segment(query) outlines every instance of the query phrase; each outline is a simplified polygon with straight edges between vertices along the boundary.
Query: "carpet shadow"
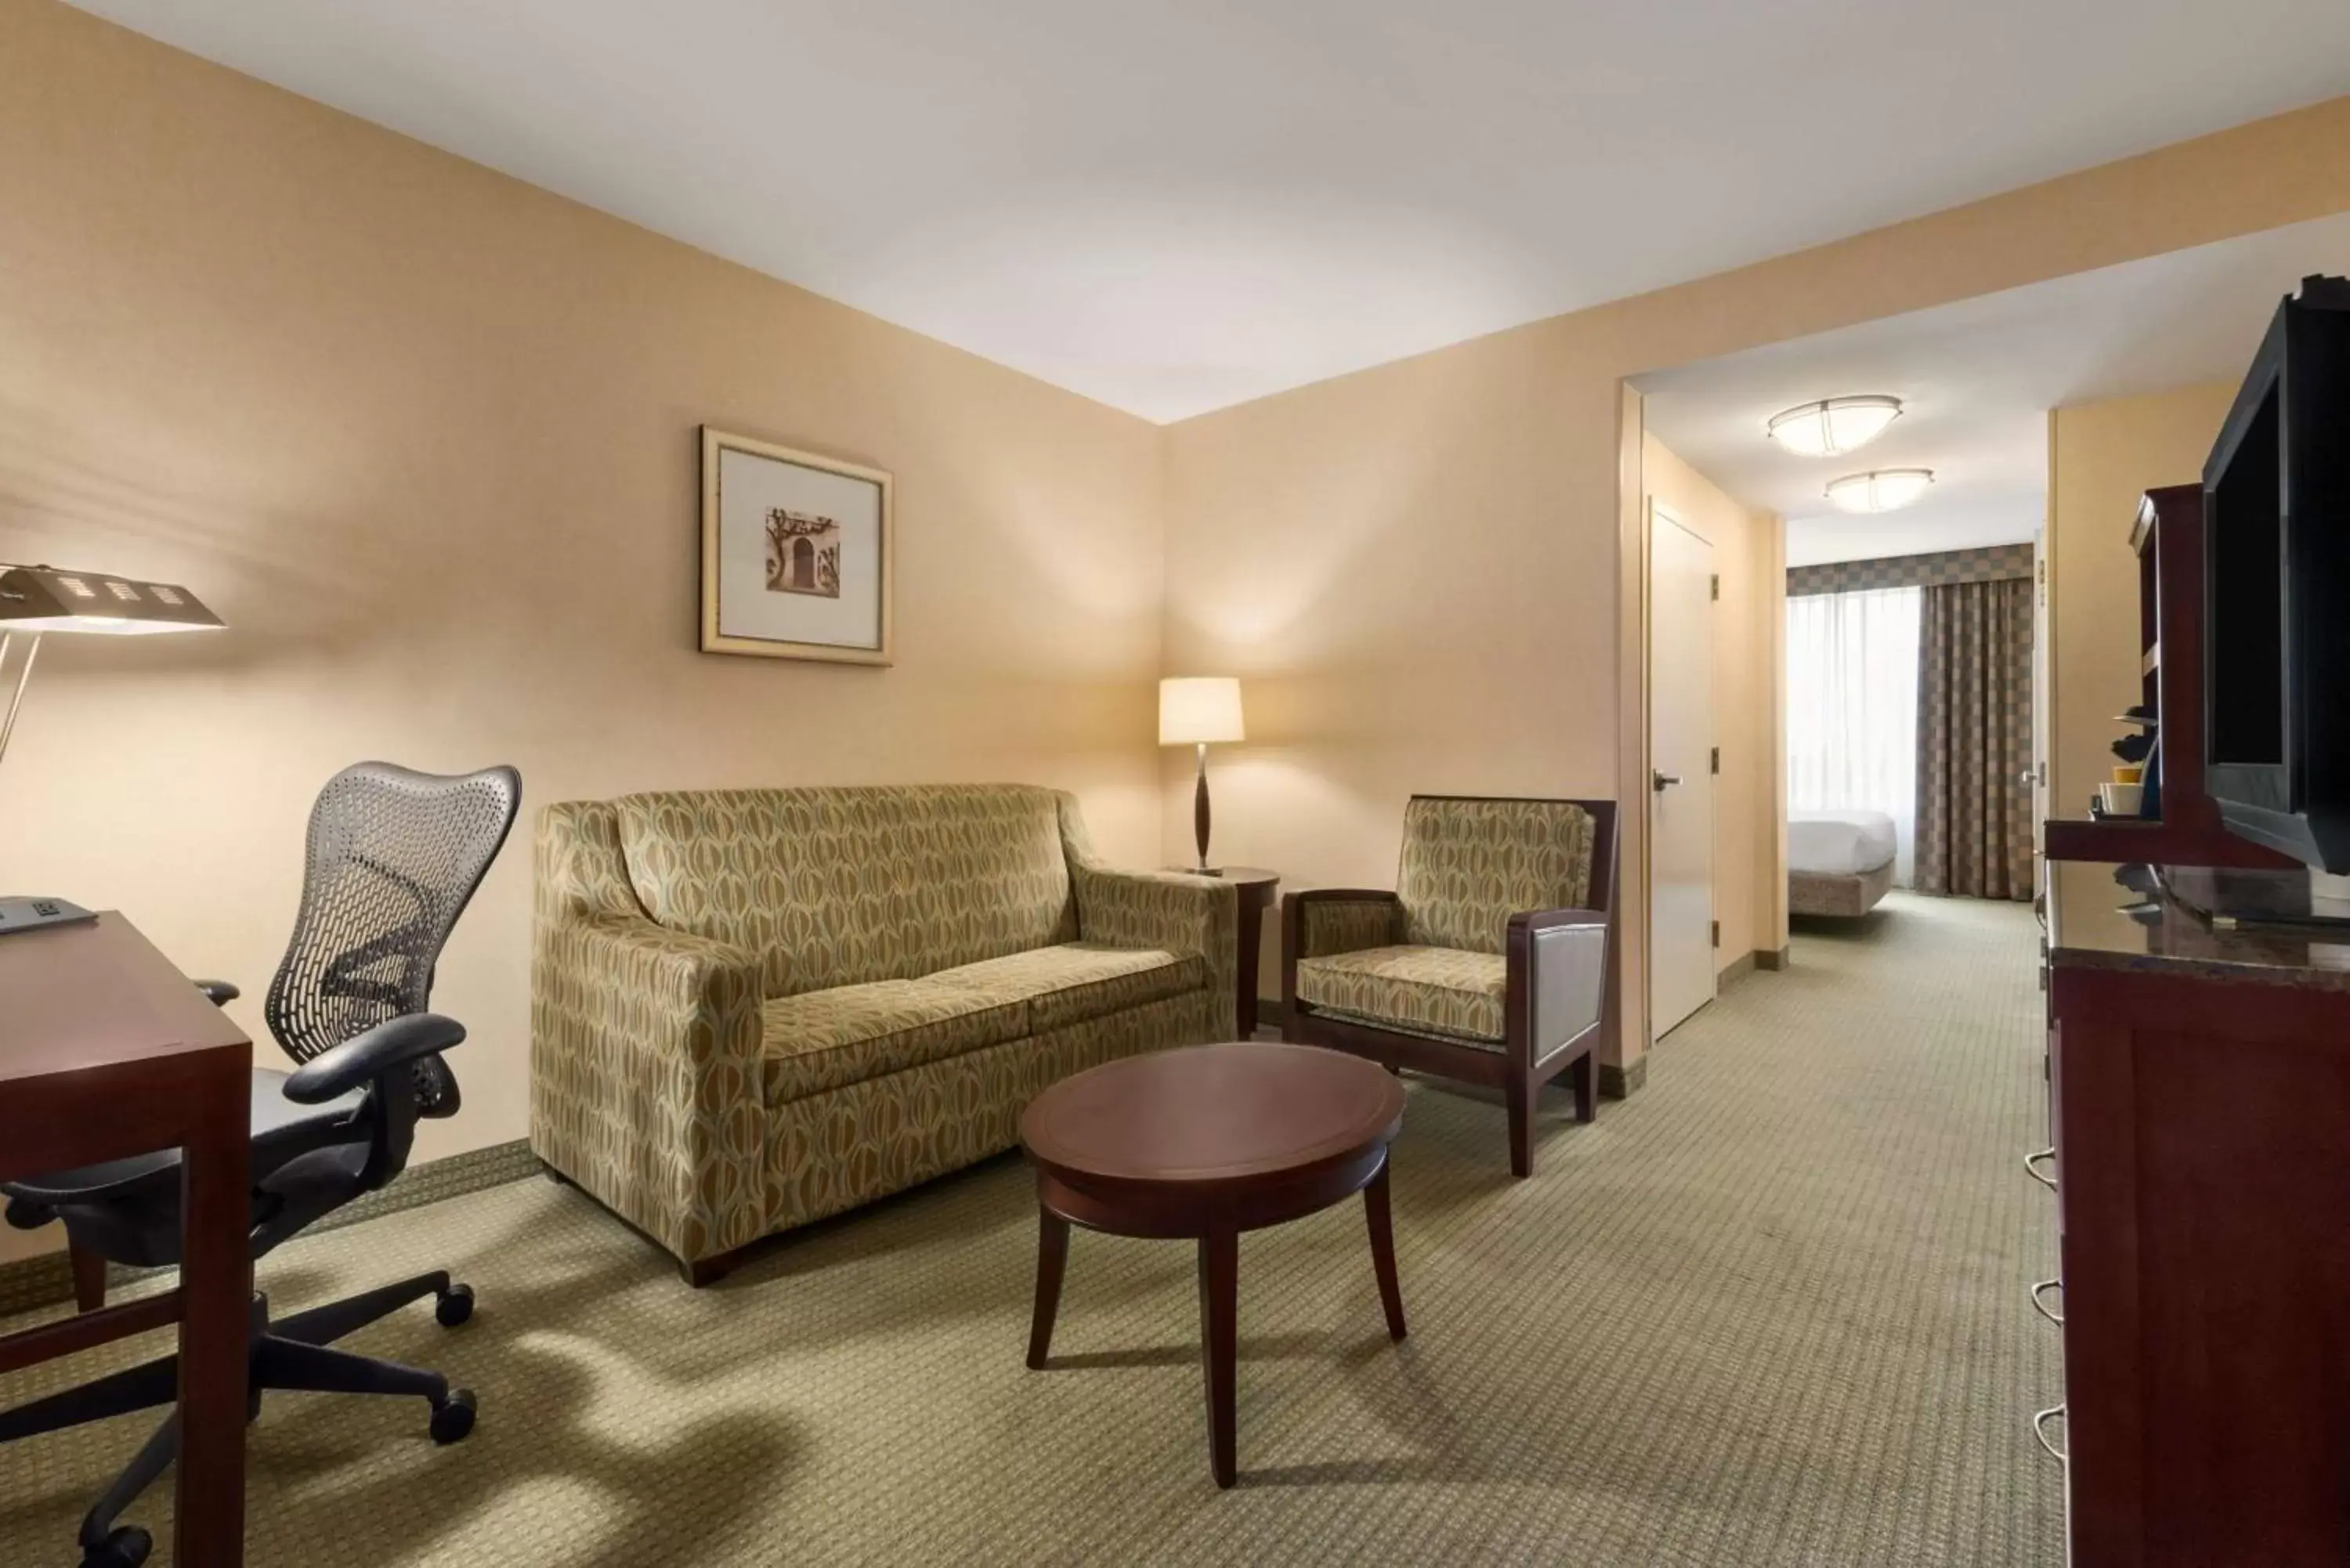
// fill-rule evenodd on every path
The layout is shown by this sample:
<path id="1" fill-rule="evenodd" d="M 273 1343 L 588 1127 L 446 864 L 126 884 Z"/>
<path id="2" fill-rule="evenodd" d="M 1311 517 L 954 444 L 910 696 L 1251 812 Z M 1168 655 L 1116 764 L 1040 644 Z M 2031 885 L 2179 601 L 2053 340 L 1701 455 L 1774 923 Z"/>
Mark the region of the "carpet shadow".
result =
<path id="1" fill-rule="evenodd" d="M 1321 1461 L 1295 1465 L 1239 1469 L 1236 1478 L 1236 1488 L 1306 1488 L 1339 1485 L 1386 1485 L 1402 1482 L 1453 1481 L 1468 1478 L 1451 1463 L 1435 1458 L 1414 1458 Z"/>
<path id="2" fill-rule="evenodd" d="M 515 1490 L 541 1480 L 593 1495 L 599 1536 L 579 1550 L 549 1558 L 550 1568 L 631 1568 L 651 1562 L 698 1561 L 725 1546 L 739 1518 L 764 1508 L 761 1494 L 785 1483 L 812 1447 L 785 1416 L 733 1410 L 699 1417 L 655 1447 L 631 1428 L 599 1433 L 596 1375 L 573 1355 L 519 1339 L 531 1326 L 516 1314 L 504 1334 L 486 1312 L 463 1330 L 473 1363 L 493 1356 L 498 1376 L 474 1379 L 482 1397 L 480 1424 L 464 1442 L 436 1449 L 426 1436 L 422 1400 L 273 1391 L 248 1440 L 249 1530 L 255 1564 L 317 1561 L 317 1544 L 364 1538 L 403 1544 L 398 1561 L 458 1561 L 467 1535 L 487 1529 Z M 60 1562 L 69 1553 L 74 1522 L 153 1427 L 155 1412 L 119 1418 L 120 1448 L 109 1443 L 91 1469 L 59 1477 L 38 1494 L 16 1493 L 0 1511 L 0 1541 L 56 1541 Z M 442 1333 L 426 1321 L 416 1334 L 362 1333 L 366 1352 L 432 1366 L 429 1345 Z M 173 1513 L 170 1471 L 123 1514 L 168 1542 Z"/>
<path id="3" fill-rule="evenodd" d="M 1055 1355 L 1048 1359 L 1045 1372 L 1076 1371 L 1190 1365 L 1198 1362 L 1202 1351 L 1197 1343 Z M 1314 1358 L 1323 1346 L 1323 1336 L 1305 1332 L 1242 1339 L 1235 1349 L 1238 1361 L 1242 1363 Z"/>

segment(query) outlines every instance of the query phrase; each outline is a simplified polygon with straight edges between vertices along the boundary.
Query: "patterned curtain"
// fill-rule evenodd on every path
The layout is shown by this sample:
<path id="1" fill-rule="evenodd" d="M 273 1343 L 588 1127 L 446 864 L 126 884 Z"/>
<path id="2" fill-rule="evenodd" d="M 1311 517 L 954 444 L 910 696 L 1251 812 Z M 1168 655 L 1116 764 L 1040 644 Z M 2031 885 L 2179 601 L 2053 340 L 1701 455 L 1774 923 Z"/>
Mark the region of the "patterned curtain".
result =
<path id="1" fill-rule="evenodd" d="M 2032 585 L 2027 578 L 1927 587 L 1924 590 L 1918 662 L 1916 887 L 1922 891 L 2021 900 L 2032 898 L 2031 789 L 2024 777 L 2030 763 L 2032 724 Z"/>

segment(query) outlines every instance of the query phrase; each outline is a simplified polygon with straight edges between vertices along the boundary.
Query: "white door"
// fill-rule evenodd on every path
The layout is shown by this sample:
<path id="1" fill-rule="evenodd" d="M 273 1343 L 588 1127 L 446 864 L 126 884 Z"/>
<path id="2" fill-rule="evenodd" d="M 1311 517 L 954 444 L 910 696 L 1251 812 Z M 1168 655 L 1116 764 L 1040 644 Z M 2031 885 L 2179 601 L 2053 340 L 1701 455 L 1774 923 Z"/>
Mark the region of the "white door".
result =
<path id="1" fill-rule="evenodd" d="M 1651 503 L 1649 624 L 1651 789 L 1648 797 L 1651 1024 L 1659 1037 L 1714 998 L 1716 982 L 1711 876 L 1713 829 L 1712 615 L 1713 547 Z"/>

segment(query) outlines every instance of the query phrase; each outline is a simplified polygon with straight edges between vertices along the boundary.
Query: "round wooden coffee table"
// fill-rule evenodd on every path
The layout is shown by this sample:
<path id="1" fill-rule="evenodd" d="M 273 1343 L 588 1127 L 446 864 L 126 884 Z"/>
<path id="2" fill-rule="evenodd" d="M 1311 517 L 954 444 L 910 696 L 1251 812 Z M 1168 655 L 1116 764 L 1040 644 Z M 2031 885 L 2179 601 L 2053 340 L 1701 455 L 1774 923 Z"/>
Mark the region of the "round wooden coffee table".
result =
<path id="1" fill-rule="evenodd" d="M 1399 1342 L 1406 1333 L 1394 1259 L 1388 1180 L 1388 1147 L 1400 1127 L 1406 1098 L 1395 1076 L 1368 1061 L 1320 1047 L 1254 1043 L 1198 1045 L 1111 1062 L 1055 1084 L 1031 1103 L 1021 1119 L 1021 1137 L 1039 1179 L 1040 1245 L 1028 1366 L 1045 1366 L 1066 1260 L 1069 1225 L 1133 1237 L 1197 1239 L 1211 1470 L 1219 1487 L 1231 1487 L 1235 1480 L 1234 1417 L 1238 1235 L 1306 1216 L 1359 1191 L 1364 1195 L 1374 1269 L 1389 1333 Z"/>

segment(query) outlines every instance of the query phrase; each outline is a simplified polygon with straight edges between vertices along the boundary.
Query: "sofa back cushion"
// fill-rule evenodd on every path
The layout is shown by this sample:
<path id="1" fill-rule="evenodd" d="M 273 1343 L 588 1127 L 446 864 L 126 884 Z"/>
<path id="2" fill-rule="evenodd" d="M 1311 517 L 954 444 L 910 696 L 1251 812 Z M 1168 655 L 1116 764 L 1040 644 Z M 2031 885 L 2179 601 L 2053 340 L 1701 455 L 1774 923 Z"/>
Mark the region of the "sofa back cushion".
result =
<path id="1" fill-rule="evenodd" d="M 1504 951 L 1509 918 L 1517 912 L 1585 907 L 1590 886 L 1596 825 L 1587 811 L 1569 801 L 1413 796 L 1408 806 L 1398 885 L 1407 943 L 1494 953 Z"/>
<path id="2" fill-rule="evenodd" d="M 1072 940 L 1077 929 L 1055 791 L 1020 785 L 926 785 L 660 793 L 626 796 L 616 802 L 629 881 L 647 912 L 663 926 L 727 942 L 759 955 L 769 998 L 856 983 L 918 977 L 942 969 Z"/>

